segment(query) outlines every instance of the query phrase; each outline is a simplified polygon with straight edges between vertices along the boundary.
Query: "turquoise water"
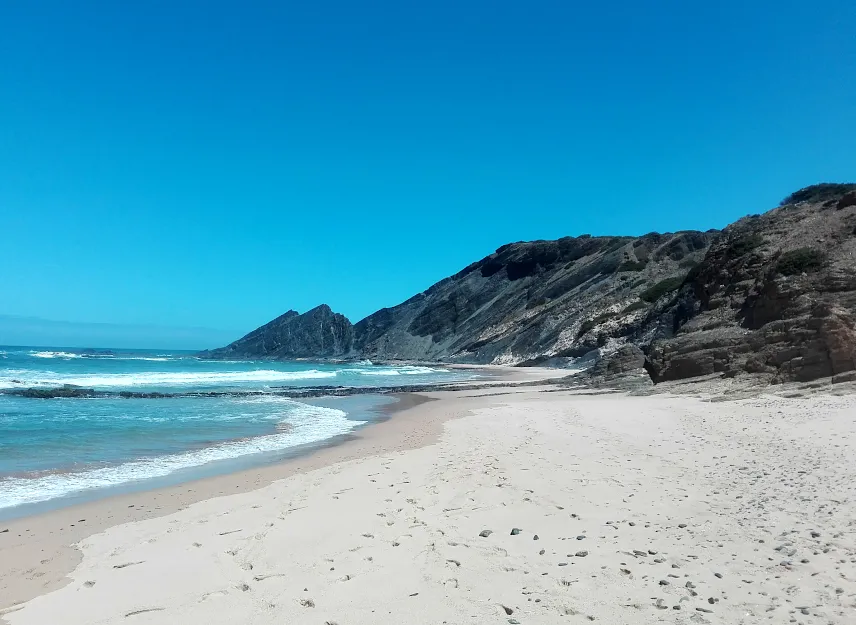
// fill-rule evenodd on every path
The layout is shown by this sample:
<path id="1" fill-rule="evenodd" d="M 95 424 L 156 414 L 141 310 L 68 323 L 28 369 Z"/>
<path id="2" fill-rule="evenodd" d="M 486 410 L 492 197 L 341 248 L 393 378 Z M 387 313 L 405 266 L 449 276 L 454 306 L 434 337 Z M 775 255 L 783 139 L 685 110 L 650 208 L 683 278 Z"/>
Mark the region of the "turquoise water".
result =
<path id="1" fill-rule="evenodd" d="M 114 396 L 92 398 L 36 399 L 0 394 L 0 515 L 9 509 L 78 496 L 127 485 L 143 486 L 150 481 L 178 476 L 195 477 L 194 470 L 241 461 L 243 466 L 276 458 L 291 451 L 339 437 L 380 416 L 380 405 L 391 400 L 376 395 L 322 400 L 295 400 L 269 394 L 246 396 L 182 397 L 155 399 L 126 399 Z M 440 368 L 376 366 L 368 362 L 353 364 L 288 363 L 253 361 L 204 361 L 184 352 L 104 351 L 9 347 L 0 347 L 0 389 L 49 388 L 67 384 L 109 392 L 273 391 L 280 387 L 332 385 L 355 386 L 395 386 L 462 379 L 465 374 Z"/>

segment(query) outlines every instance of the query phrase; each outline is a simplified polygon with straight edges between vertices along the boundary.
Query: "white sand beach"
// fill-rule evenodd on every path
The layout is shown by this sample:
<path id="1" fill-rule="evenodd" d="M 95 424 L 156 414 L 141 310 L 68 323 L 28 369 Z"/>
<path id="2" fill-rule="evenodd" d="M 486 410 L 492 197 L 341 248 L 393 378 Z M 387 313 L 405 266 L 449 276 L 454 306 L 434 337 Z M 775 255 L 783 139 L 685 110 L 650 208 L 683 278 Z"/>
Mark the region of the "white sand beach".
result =
<path id="1" fill-rule="evenodd" d="M 204 487 L 212 498 L 189 504 L 188 485 L 159 493 L 137 494 L 132 514 L 124 497 L 0 526 L 0 553 L 10 558 L 0 568 L 0 614 L 11 625 L 304 623 L 308 624 L 619 623 L 856 623 L 856 397 L 818 396 L 794 399 L 767 396 L 730 402 L 711 402 L 692 397 L 593 395 L 528 388 L 432 394 L 433 401 L 409 408 L 352 441 L 291 464 L 276 481 L 253 490 L 254 484 L 266 482 L 258 473 L 210 479 Z M 48 592 L 20 604 L 33 589 L 22 582 L 34 572 L 14 568 L 40 548 L 55 557 L 57 545 L 86 530 L 57 527 L 84 511 L 97 533 L 81 539 L 79 561 L 60 555 L 40 566 Z M 138 513 L 138 506 L 173 506 L 175 512 Z M 59 582 L 70 564 L 77 564 L 65 582 Z"/>

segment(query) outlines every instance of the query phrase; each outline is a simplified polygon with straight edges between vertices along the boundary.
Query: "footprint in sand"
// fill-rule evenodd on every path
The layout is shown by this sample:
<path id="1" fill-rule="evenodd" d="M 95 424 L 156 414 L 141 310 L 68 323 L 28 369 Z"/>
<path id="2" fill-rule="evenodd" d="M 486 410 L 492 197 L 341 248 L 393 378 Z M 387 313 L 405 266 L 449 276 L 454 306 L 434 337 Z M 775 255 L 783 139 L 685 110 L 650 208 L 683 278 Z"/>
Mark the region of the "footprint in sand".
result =
<path id="1" fill-rule="evenodd" d="M 281 573 L 275 573 L 273 574 L 257 575 L 253 577 L 254 581 L 259 582 L 270 578 L 281 577 L 285 577 L 285 574 Z"/>
<path id="2" fill-rule="evenodd" d="M 161 607 L 157 607 L 155 608 L 146 608 L 129 612 L 124 615 L 126 618 L 146 613 L 162 611 L 166 609 Z"/>
<path id="3" fill-rule="evenodd" d="M 135 561 L 137 562 L 122 563 L 124 564 L 114 565 L 113 568 L 116 569 L 121 569 L 136 565 L 138 565 L 143 563 L 146 561 Z"/>
<path id="4" fill-rule="evenodd" d="M 207 599 L 217 597 L 224 596 L 228 594 L 228 590 L 217 590 L 219 591 L 214 591 L 203 594 L 199 601 L 200 603 L 207 600 Z"/>

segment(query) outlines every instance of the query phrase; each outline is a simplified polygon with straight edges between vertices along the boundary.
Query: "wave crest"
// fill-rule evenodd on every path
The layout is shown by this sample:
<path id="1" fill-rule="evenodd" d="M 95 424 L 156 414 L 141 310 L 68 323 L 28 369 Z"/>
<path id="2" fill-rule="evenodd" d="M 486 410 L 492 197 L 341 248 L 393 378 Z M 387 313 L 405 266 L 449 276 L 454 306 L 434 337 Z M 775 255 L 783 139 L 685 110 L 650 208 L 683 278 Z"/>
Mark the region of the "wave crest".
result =
<path id="1" fill-rule="evenodd" d="M 0 377 L 0 388 L 24 384 L 35 387 L 46 387 L 72 385 L 87 388 L 106 388 L 152 386 L 205 386 L 235 384 L 252 382 L 261 383 L 269 383 L 332 378 L 336 376 L 336 372 L 313 370 L 290 372 L 270 370 L 212 372 L 151 372 L 88 374 L 59 374 L 49 371 L 27 371 L 25 377 L 10 375 Z"/>
<path id="2" fill-rule="evenodd" d="M 82 355 L 69 352 L 59 351 L 30 351 L 29 355 L 37 358 L 50 359 L 54 358 L 73 359 L 82 358 Z"/>

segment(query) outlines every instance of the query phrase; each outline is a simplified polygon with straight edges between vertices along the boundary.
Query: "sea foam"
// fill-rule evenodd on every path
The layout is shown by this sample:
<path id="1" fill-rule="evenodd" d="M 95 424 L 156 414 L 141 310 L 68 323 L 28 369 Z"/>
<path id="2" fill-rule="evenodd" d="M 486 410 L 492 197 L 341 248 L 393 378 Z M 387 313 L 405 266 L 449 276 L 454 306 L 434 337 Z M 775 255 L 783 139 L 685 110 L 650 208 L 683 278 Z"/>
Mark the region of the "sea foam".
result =
<path id="1" fill-rule="evenodd" d="M 69 352 L 59 351 L 33 351 L 29 354 L 34 357 L 48 359 L 54 358 L 71 359 L 82 358 L 82 355 Z"/>
<path id="2" fill-rule="evenodd" d="M 21 385 L 11 381 L 15 379 L 28 386 L 45 387 L 72 385 L 87 388 L 114 388 L 148 386 L 206 386 L 251 383 L 269 383 L 332 378 L 336 376 L 336 372 L 326 372 L 313 369 L 304 371 L 291 371 L 261 370 L 214 372 L 144 372 L 105 374 L 60 374 L 50 371 L 19 371 L 14 375 L 8 370 L 0 373 L 0 387 L 13 387 Z"/>
<path id="3" fill-rule="evenodd" d="M 388 367 L 373 366 L 372 368 L 354 368 L 340 371 L 344 373 L 354 373 L 362 375 L 379 376 L 416 375 L 422 375 L 448 372 L 447 369 L 425 367 L 423 366 L 403 366 L 394 368 Z"/>

